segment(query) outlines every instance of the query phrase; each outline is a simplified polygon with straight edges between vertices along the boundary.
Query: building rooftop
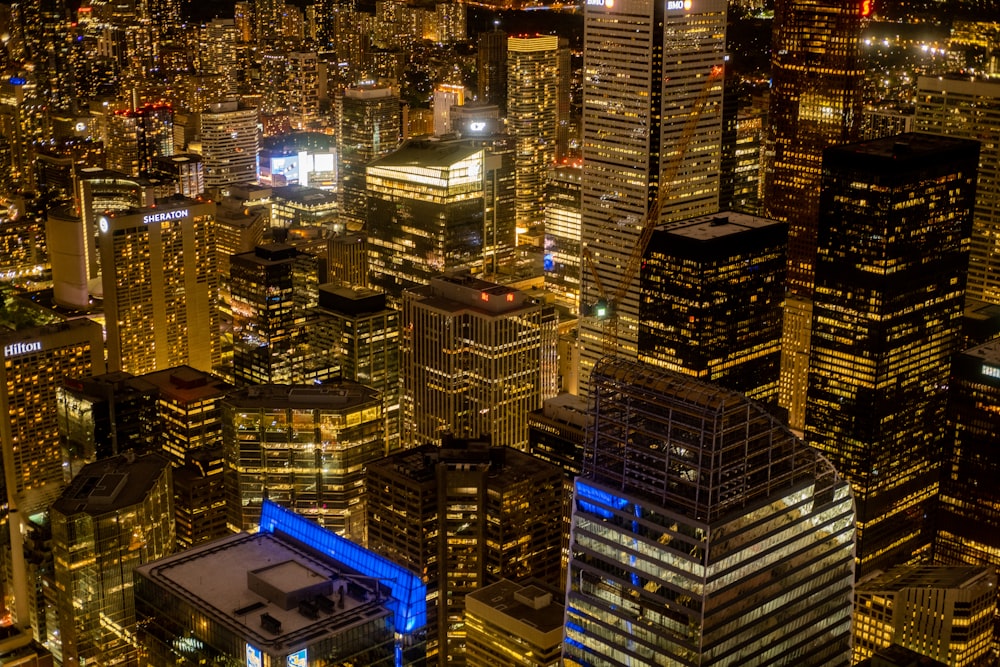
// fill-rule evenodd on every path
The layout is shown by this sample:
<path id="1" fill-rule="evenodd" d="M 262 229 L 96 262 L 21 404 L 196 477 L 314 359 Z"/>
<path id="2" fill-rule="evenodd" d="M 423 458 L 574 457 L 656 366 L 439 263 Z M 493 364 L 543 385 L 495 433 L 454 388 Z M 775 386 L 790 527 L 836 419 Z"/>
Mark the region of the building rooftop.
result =
<path id="1" fill-rule="evenodd" d="M 337 195 L 329 191 L 311 187 L 298 185 L 287 185 L 273 188 L 272 197 L 276 200 L 296 204 L 311 206 L 328 205 L 335 205 L 337 202 Z"/>
<path id="2" fill-rule="evenodd" d="M 129 453 L 108 458 L 84 466 L 53 504 L 52 509 L 66 516 L 81 513 L 100 515 L 122 509 L 142 502 L 156 482 L 170 466 L 170 462 L 157 452 L 138 456 Z"/>
<path id="3" fill-rule="evenodd" d="M 404 477 L 418 483 L 433 482 L 436 475 L 436 468 L 439 463 L 460 465 L 486 469 L 490 485 L 496 487 L 516 484 L 540 475 L 546 475 L 555 472 L 562 473 L 560 468 L 526 453 L 507 447 L 493 447 L 483 440 L 455 439 L 445 436 L 440 446 L 432 443 L 401 451 L 368 464 L 369 469 L 378 468 L 393 470 Z"/>
<path id="4" fill-rule="evenodd" d="M 289 385 L 269 384 L 248 386 L 230 393 L 226 399 L 228 403 L 243 408 L 302 408 L 328 410 L 349 410 L 372 404 L 380 404 L 378 390 L 347 380 L 341 380 L 322 385 Z"/>
<path id="5" fill-rule="evenodd" d="M 537 303 L 519 290 L 505 285 L 501 285 L 476 278 L 468 274 L 461 273 L 452 275 L 444 275 L 432 278 L 429 284 L 407 289 L 404 294 L 409 295 L 417 301 L 441 311 L 456 313 L 468 310 L 491 315 L 504 315 L 515 311 L 538 307 Z"/>
<path id="6" fill-rule="evenodd" d="M 992 574 L 988 567 L 966 566 L 924 565 L 905 565 L 892 568 L 887 571 L 878 571 L 858 582 L 855 587 L 855 593 L 897 592 L 911 588 L 960 589 L 976 585 Z"/>
<path id="7" fill-rule="evenodd" d="M 830 147 L 824 151 L 824 163 L 828 162 L 847 161 L 849 166 L 863 159 L 868 166 L 885 163 L 894 164 L 910 163 L 919 166 L 924 166 L 941 162 L 947 153 L 962 152 L 978 149 L 978 142 L 970 140 L 953 137 L 910 132 L 872 140 Z M 891 175 L 893 170 L 889 170 L 886 175 Z"/>
<path id="8" fill-rule="evenodd" d="M 564 608 L 561 595 L 550 590 L 546 587 L 532 582 L 518 583 L 504 579 L 466 595 L 466 611 L 481 617 L 486 617 L 495 622 L 500 622 L 507 629 L 526 639 L 536 646 L 551 646 L 561 642 L 564 618 Z"/>
<path id="9" fill-rule="evenodd" d="M 186 365 L 152 372 L 139 377 L 155 386 L 161 397 L 178 403 L 189 404 L 220 397 L 231 391 L 234 387 L 215 375 L 201 371 Z"/>
<path id="10" fill-rule="evenodd" d="M 428 138 L 408 140 L 397 150 L 373 162 L 368 166 L 375 167 L 428 167 L 447 168 L 456 163 L 480 153 L 483 149 L 471 141 L 459 140 L 440 141 Z"/>
<path id="11" fill-rule="evenodd" d="M 777 226 L 785 226 L 783 222 L 730 211 L 724 211 L 718 213 L 679 221 L 668 224 L 658 229 L 671 235 L 698 241 L 708 241 L 746 233 L 754 230 Z"/>

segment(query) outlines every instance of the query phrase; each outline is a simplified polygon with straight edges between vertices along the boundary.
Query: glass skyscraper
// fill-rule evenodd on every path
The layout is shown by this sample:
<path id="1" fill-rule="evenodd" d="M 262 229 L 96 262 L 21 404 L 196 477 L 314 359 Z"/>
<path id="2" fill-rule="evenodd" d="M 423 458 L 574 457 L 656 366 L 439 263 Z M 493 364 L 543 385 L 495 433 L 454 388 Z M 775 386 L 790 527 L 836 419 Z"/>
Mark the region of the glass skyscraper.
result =
<path id="1" fill-rule="evenodd" d="M 951 356 L 959 350 L 979 146 L 972 141 L 917 134 L 904 135 L 831 148 L 825 152 L 806 414 L 806 440 L 828 456 L 836 468 L 851 482 L 858 499 L 858 556 L 861 575 L 928 554 L 931 540 L 930 524 L 945 433 L 945 409 Z"/>
<path id="2" fill-rule="evenodd" d="M 590 398 L 594 423 L 588 431 L 582 473 L 575 482 L 567 588 L 564 660 L 567 666 L 739 665 L 843 667 L 849 666 L 854 550 L 854 510 L 852 489 L 823 456 L 804 445 L 757 404 L 737 393 L 671 371 L 619 358 L 605 358 L 593 369 Z"/>

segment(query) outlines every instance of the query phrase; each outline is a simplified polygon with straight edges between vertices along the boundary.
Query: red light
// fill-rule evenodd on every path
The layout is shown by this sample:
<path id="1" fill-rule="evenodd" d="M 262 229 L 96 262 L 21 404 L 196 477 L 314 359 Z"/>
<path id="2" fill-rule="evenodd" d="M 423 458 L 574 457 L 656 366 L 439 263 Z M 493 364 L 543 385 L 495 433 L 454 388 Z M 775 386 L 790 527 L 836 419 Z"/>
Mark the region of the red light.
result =
<path id="1" fill-rule="evenodd" d="M 508 293 L 506 296 L 506 301 L 511 302 L 515 301 L 514 300 L 514 294 L 512 293 Z"/>
<path id="2" fill-rule="evenodd" d="M 489 300 L 489 296 L 487 293 L 483 292 L 482 294 L 481 292 L 481 300 L 488 302 Z"/>
<path id="3" fill-rule="evenodd" d="M 861 16 L 866 17 L 870 15 L 872 10 L 872 0 L 862 0 L 861 5 Z"/>

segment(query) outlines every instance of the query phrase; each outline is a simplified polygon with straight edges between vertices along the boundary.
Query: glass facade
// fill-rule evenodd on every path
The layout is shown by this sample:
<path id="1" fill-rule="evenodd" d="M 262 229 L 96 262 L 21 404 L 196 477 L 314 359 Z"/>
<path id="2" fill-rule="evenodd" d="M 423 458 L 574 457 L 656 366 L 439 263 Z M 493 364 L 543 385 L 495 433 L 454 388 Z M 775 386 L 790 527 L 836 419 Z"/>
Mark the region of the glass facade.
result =
<path id="1" fill-rule="evenodd" d="M 225 450 L 229 498 L 230 524 L 237 530 L 251 530 L 258 525 L 260 508 L 264 499 L 268 498 L 309 518 L 330 530 L 364 543 L 364 465 L 385 455 L 383 403 L 375 390 L 351 382 L 337 382 L 321 386 L 260 385 L 231 393 L 222 403 L 223 443 Z"/>
<path id="2" fill-rule="evenodd" d="M 655 231 L 645 254 L 640 289 L 639 360 L 713 382 L 764 403 L 776 403 L 778 388 L 787 224 L 735 213 L 723 213 L 669 224 Z"/>
<path id="3" fill-rule="evenodd" d="M 854 511 L 852 490 L 823 457 L 800 442 L 756 404 L 739 394 L 667 370 L 611 357 L 594 369 L 590 408 L 596 422 L 588 432 L 582 476 L 576 478 L 567 587 L 564 656 L 565 665 L 777 665 L 849 666 L 854 535 Z"/>
<path id="4" fill-rule="evenodd" d="M 930 554 L 932 505 L 937 497 L 940 454 L 945 444 L 945 412 L 950 358 L 959 348 L 978 152 L 975 142 L 912 133 L 889 138 L 828 149 L 825 154 L 819 239 L 806 413 L 806 441 L 824 452 L 852 485 L 859 500 L 858 527 L 859 571 L 863 574 Z"/>
<path id="5" fill-rule="evenodd" d="M 571 313 L 579 313 L 580 301 L 581 261 L 581 189 L 582 167 L 566 165 L 553 168 L 549 171 L 546 198 L 544 229 L 545 233 L 543 264 L 545 288 L 554 294 L 558 301 L 569 308 Z"/>
<path id="6" fill-rule="evenodd" d="M 399 92 L 388 86 L 366 85 L 347 89 L 340 100 L 340 125 L 338 135 L 338 171 L 340 179 L 340 221 L 348 230 L 355 231 L 364 228 L 368 219 L 367 207 L 366 166 L 373 161 L 395 150 L 398 146 L 401 135 L 401 120 Z"/>

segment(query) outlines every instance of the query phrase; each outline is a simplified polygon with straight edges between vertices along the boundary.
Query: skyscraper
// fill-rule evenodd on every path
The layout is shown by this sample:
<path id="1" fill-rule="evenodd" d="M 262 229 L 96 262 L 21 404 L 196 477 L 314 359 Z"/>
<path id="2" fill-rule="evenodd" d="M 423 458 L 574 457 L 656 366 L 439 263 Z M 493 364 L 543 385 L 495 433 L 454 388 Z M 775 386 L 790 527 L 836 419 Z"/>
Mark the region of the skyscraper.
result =
<path id="1" fill-rule="evenodd" d="M 135 611 L 133 592 L 133 571 L 137 566 L 167 555 L 174 550 L 175 535 L 170 464 L 165 457 L 155 453 L 139 457 L 122 455 L 90 464 L 82 470 L 51 508 L 52 535 L 64 665 L 127 664 L 136 660 Z"/>
<path id="2" fill-rule="evenodd" d="M 571 667 L 596 664 L 662 665 L 666 664 L 846 667 L 849 663 L 854 558 L 853 497 L 849 486 L 823 456 L 804 445 L 759 406 L 740 394 L 669 371 L 619 358 L 606 358 L 593 370 L 590 394 L 594 424 L 589 428 L 582 475 L 576 478 L 567 584 L 564 662 Z"/>
<path id="3" fill-rule="evenodd" d="M 655 230 L 645 253 L 640 288 L 638 354 L 640 360 L 712 382 L 763 403 L 776 403 L 779 376 L 782 311 L 787 224 L 733 212 L 725 212 L 673 223 Z"/>
<path id="4" fill-rule="evenodd" d="M 257 109 L 241 107 L 235 100 L 210 105 L 201 115 L 202 154 L 204 167 L 204 184 L 206 188 L 219 188 L 227 185 L 253 183 L 257 181 L 258 154 L 260 147 L 259 114 Z"/>
<path id="5" fill-rule="evenodd" d="M 308 309 L 317 304 L 320 266 L 319 258 L 284 244 L 258 245 L 255 251 L 232 256 L 230 262 L 230 302 L 233 315 L 233 375 L 238 381 L 257 384 L 274 383 L 292 383 L 301 381 L 302 369 L 297 367 L 296 346 L 304 343 L 304 333 L 301 329 Z"/>
<path id="6" fill-rule="evenodd" d="M 461 437 L 489 436 L 491 444 L 527 450 L 527 414 L 541 406 L 541 381 L 542 307 L 519 290 L 463 275 L 435 277 L 428 285 L 404 291 L 402 329 L 402 388 L 404 444 L 436 443 L 445 431 Z"/>
<path id="7" fill-rule="evenodd" d="M 496 105 L 499 109 L 501 115 L 506 115 L 507 93 L 507 60 L 508 52 L 507 43 L 508 35 L 496 25 L 494 30 L 480 34 L 477 43 L 477 68 L 479 101 L 484 104 Z"/>
<path id="8" fill-rule="evenodd" d="M 981 141 L 968 279 L 966 290 L 967 296 L 1000 305 L 1000 145 L 988 138 L 1000 131 L 1000 82 L 983 79 L 975 80 L 957 77 L 918 77 L 914 125 L 914 131 L 977 140 Z"/>
<path id="9" fill-rule="evenodd" d="M 582 242 L 593 266 L 582 270 L 581 310 L 587 309 L 603 298 L 594 274 L 610 294 L 620 286 L 628 260 L 638 242 L 643 220 L 655 201 L 660 187 L 669 187 L 670 195 L 660 210 L 660 223 L 711 213 L 718 209 L 721 138 L 722 70 L 725 50 L 726 4 L 723 0 L 706 0 L 697 3 L 644 1 L 637 3 L 594 3 L 585 5 L 582 220 Z M 618 305 L 619 351 L 634 357 L 638 330 L 638 285 L 632 285 Z M 581 384 L 585 386 L 590 369 L 601 355 L 604 323 L 588 316 L 581 321 Z"/>
<path id="10" fill-rule="evenodd" d="M 111 371 L 123 370 L 137 375 L 185 364 L 210 373 L 219 363 L 221 356 L 218 301 L 219 283 L 213 233 L 215 204 L 175 196 L 158 200 L 155 206 L 99 217 L 99 239 L 107 330 L 108 364 Z"/>
<path id="11" fill-rule="evenodd" d="M 788 410 L 790 425 L 797 430 L 803 428 L 809 356 L 809 343 L 814 264 L 816 255 L 822 156 L 825 147 L 855 140 L 859 136 L 863 73 L 860 53 L 861 29 L 873 5 L 867 0 L 776 0 L 773 27 L 770 105 L 764 151 L 764 171 L 761 178 L 764 216 L 789 223 L 788 273 L 786 287 L 790 292 L 785 305 L 779 404 Z"/>
<path id="12" fill-rule="evenodd" d="M 851 482 L 858 501 L 857 555 L 861 574 L 917 558 L 930 552 L 930 517 L 936 499 L 941 450 L 944 446 L 946 395 L 951 355 L 959 350 L 978 151 L 976 142 L 917 134 L 904 135 L 827 149 L 825 153 L 806 415 L 806 441 L 826 454 L 837 469 Z"/>
<path id="13" fill-rule="evenodd" d="M 465 664 L 465 631 L 465 595 L 504 578 L 518 580 L 531 575 L 552 583 L 558 577 L 560 565 L 560 534 L 553 528 L 559 524 L 562 512 L 562 472 L 558 467 L 507 447 L 493 447 L 481 440 L 446 439 L 407 450 L 368 464 L 366 476 L 369 548 L 411 570 L 422 573 L 427 587 L 431 626 L 429 630 L 428 657 L 433 665 Z"/>
<path id="14" fill-rule="evenodd" d="M 147 175 L 152 170 L 154 157 L 173 155 L 173 111 L 169 104 L 147 104 L 135 109 L 115 111 L 108 114 L 107 159 L 108 168 L 133 176 Z"/>
<path id="15" fill-rule="evenodd" d="M 557 301 L 570 308 L 572 313 L 579 313 L 581 274 L 581 208 L 580 204 L 582 169 L 579 165 L 559 165 L 551 169 L 547 179 L 544 229 L 545 233 L 543 263 L 545 289 L 554 294 Z"/>
<path id="16" fill-rule="evenodd" d="M 231 393 L 222 401 L 223 438 L 227 463 L 230 525 L 237 530 L 251 530 L 259 524 L 262 501 L 267 498 L 359 543 L 364 543 L 364 470 L 367 463 L 385 456 L 384 425 L 381 400 L 376 391 L 356 383 L 335 381 L 321 386 L 306 385 L 300 386 L 272 384 L 248 387 Z"/>
<path id="17" fill-rule="evenodd" d="M 461 270 L 480 272 L 486 260 L 487 234 L 483 211 L 497 204 L 487 200 L 497 159 L 490 159 L 485 148 L 472 141 L 446 141 L 410 140 L 394 152 L 370 164 L 367 169 L 367 185 L 372 216 L 368 224 L 370 282 L 398 300 L 404 288 L 423 285 L 442 272 Z M 498 239 L 506 254 L 512 251 L 514 240 L 512 233 L 508 239 Z"/>
<path id="18" fill-rule="evenodd" d="M 338 152 L 340 184 L 340 221 L 350 230 L 361 230 L 367 222 L 367 194 L 365 169 L 369 163 L 392 152 L 398 147 L 401 136 L 401 116 L 399 94 L 392 86 L 372 84 L 366 84 L 346 89 L 340 99 L 340 121 L 338 135 Z"/>
<path id="19" fill-rule="evenodd" d="M 543 207 L 546 177 L 556 158 L 556 140 L 559 116 L 559 37 L 551 36 L 510 37 L 508 41 L 507 74 L 507 125 L 515 143 L 515 207 L 517 228 L 526 231 L 540 227 L 543 220 Z"/>

